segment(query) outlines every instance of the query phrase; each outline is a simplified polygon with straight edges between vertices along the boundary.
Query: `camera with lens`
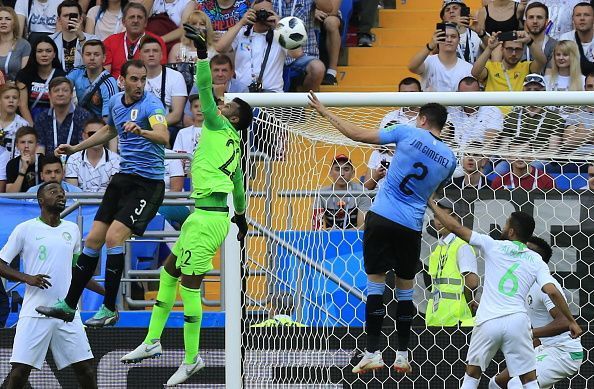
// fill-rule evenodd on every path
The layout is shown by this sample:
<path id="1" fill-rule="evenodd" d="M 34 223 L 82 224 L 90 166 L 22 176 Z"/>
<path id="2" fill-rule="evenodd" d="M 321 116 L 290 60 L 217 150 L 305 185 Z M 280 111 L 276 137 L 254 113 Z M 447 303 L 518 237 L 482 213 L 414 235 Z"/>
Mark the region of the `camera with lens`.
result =
<path id="1" fill-rule="evenodd" d="M 249 92 L 252 93 L 259 93 L 263 92 L 262 83 L 261 83 L 254 81 L 248 87 Z"/>
<path id="2" fill-rule="evenodd" d="M 256 22 L 260 22 L 264 23 L 267 22 L 268 18 L 273 15 L 272 13 L 264 9 L 260 9 L 255 11 Z"/>

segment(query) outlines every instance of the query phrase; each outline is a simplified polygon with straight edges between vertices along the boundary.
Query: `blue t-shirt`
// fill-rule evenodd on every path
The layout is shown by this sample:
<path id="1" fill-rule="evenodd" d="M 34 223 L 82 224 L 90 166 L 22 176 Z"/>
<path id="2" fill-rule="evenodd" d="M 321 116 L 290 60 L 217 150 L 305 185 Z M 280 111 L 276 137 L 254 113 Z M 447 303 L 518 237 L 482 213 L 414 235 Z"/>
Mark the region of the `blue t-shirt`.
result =
<path id="1" fill-rule="evenodd" d="M 97 117 L 107 117 L 109 113 L 109 107 L 108 103 L 111 97 L 116 94 L 119 90 L 116 79 L 111 76 L 110 73 L 104 70 L 93 82 L 90 82 L 85 67 L 77 67 L 70 71 L 67 76 L 74 84 L 79 106 L 84 103 L 83 100 L 89 92 L 95 87 L 96 83 L 100 83 L 99 88 L 93 95 L 86 98 L 87 103 L 83 108 L 88 110 Z"/>
<path id="2" fill-rule="evenodd" d="M 112 97 L 109 102 L 109 114 L 107 122 L 111 126 L 116 128 L 119 136 L 120 160 L 120 173 L 133 174 L 150 179 L 160 180 L 164 179 L 164 145 L 155 143 L 141 136 L 123 131 L 123 125 L 129 121 L 136 122 L 143 130 L 152 130 L 149 120 L 161 123 L 165 122 L 165 110 L 161 101 L 154 94 L 144 92 L 142 98 L 128 107 L 124 103 L 124 92 L 120 92 Z"/>
<path id="3" fill-rule="evenodd" d="M 422 231 L 423 219 L 429 198 L 437 189 L 441 183 L 450 180 L 456 166 L 456 159 L 451 149 L 439 139 L 426 130 L 406 125 L 397 125 L 380 130 L 380 144 L 395 143 L 397 150 L 388 169 L 385 183 L 381 187 L 370 210 L 401 225 L 417 231 Z"/>

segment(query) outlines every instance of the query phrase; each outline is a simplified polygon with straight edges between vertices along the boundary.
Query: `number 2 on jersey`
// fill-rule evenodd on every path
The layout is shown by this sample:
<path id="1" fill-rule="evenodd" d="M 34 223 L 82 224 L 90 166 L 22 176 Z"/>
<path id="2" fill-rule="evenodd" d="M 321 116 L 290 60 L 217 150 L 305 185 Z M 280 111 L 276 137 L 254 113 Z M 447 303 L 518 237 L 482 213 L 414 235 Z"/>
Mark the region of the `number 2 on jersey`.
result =
<path id="1" fill-rule="evenodd" d="M 409 196 L 413 194 L 412 190 L 406 187 L 406 186 L 411 179 L 422 180 L 426 177 L 428 173 L 428 169 L 426 165 L 421 162 L 417 162 L 413 164 L 413 169 L 421 169 L 420 173 L 417 172 L 406 175 L 401 182 L 399 186 L 400 190 L 406 195 Z"/>
<path id="2" fill-rule="evenodd" d="M 236 155 L 236 151 L 233 146 L 234 146 L 234 144 L 233 140 L 229 139 L 226 144 L 227 147 L 231 147 L 232 153 L 228 160 L 225 161 L 219 168 L 224 174 L 230 177 L 233 175 L 233 172 L 229 171 L 228 168 L 234 160 Z"/>

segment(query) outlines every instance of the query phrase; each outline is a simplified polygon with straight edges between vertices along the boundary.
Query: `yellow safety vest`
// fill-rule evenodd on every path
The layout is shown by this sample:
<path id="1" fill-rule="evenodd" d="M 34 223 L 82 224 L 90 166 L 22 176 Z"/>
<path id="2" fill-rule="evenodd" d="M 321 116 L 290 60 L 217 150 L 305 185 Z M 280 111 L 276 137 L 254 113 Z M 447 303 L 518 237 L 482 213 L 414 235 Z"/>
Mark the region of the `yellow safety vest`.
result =
<path id="1" fill-rule="evenodd" d="M 456 236 L 448 245 L 441 244 L 430 254 L 429 263 L 429 274 L 432 279 L 431 297 L 428 302 L 426 313 L 426 326 L 442 326 L 446 327 L 463 326 L 474 326 L 474 318 L 467 304 L 464 294 L 464 278 L 458 267 L 457 260 L 457 253 L 460 247 L 469 244 Z"/>

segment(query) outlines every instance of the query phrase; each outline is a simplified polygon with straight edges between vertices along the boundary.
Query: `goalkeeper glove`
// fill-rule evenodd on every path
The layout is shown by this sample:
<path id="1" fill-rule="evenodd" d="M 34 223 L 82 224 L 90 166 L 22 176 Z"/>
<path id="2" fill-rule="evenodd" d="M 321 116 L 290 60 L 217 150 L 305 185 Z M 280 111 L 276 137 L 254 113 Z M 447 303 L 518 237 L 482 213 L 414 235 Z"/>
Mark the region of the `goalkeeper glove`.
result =
<path id="1" fill-rule="evenodd" d="M 197 50 L 197 57 L 200 59 L 207 59 L 207 50 L 206 33 L 202 30 L 188 24 L 182 24 L 185 32 L 185 37 L 192 41 L 194 45 Z"/>
<path id="2" fill-rule="evenodd" d="M 237 225 L 239 230 L 237 237 L 238 241 L 243 241 L 248 231 L 248 227 L 246 219 L 245 214 L 234 214 L 236 215 L 231 218 L 231 221 Z"/>

